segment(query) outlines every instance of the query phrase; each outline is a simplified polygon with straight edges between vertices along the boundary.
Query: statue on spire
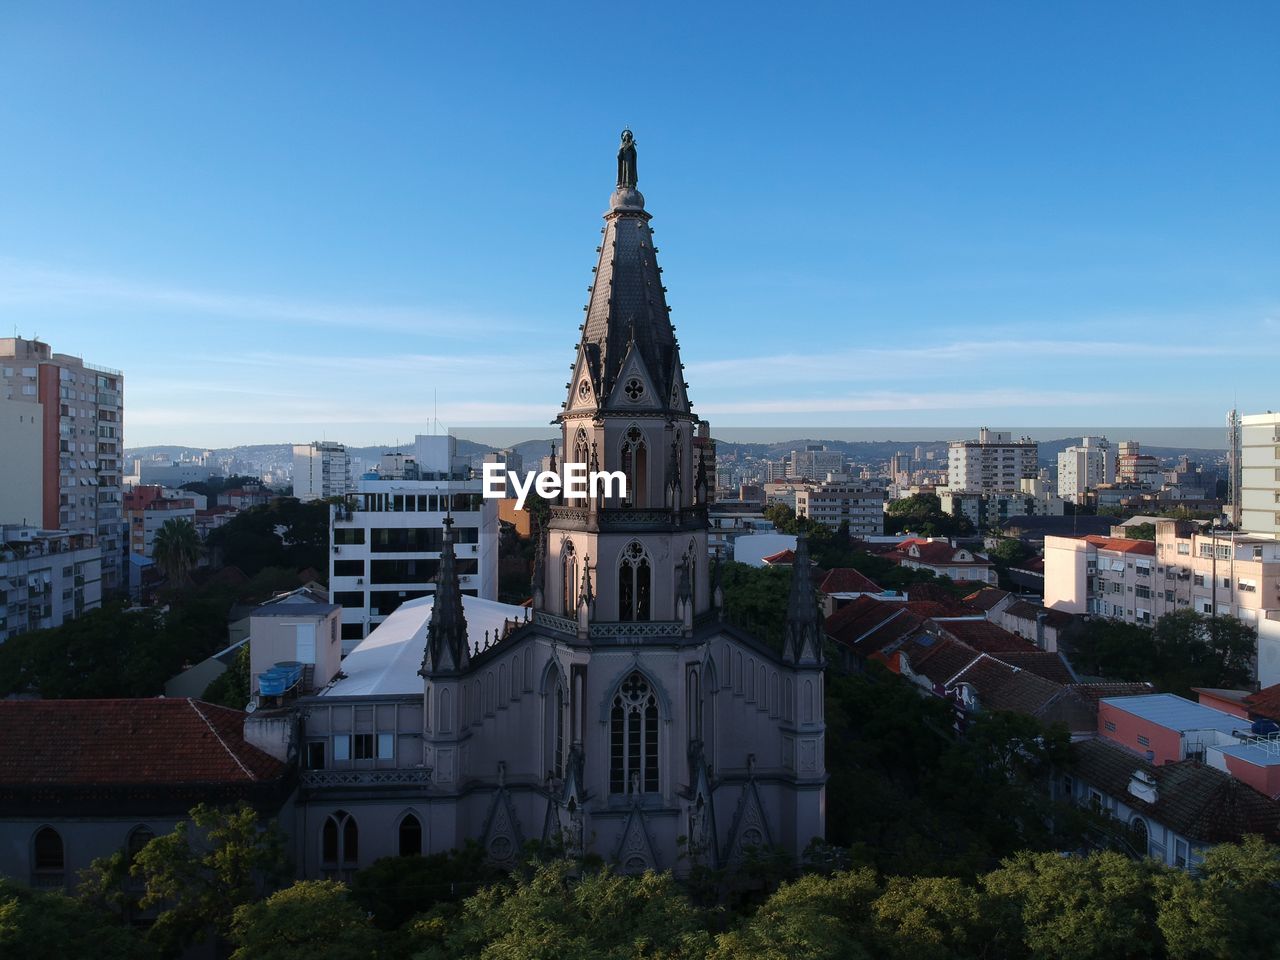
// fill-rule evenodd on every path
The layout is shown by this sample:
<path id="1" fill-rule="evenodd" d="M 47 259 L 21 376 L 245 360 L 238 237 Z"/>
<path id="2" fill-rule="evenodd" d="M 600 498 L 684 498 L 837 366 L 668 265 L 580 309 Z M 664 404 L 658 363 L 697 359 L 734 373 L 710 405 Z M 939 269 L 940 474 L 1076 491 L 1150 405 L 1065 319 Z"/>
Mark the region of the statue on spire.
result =
<path id="1" fill-rule="evenodd" d="M 618 167 L 617 186 L 634 188 L 637 184 L 637 163 L 635 143 L 632 132 L 628 129 L 623 129 L 621 136 L 621 143 L 618 154 Z"/>

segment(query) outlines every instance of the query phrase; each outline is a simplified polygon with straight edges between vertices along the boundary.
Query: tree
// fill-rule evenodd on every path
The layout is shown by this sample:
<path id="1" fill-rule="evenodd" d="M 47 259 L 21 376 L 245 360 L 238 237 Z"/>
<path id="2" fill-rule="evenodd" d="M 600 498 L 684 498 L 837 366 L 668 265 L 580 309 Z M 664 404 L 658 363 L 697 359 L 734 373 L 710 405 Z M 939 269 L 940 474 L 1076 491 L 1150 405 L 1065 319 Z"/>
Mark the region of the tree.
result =
<path id="1" fill-rule="evenodd" d="M 748 919 L 737 928 L 721 935 L 710 955 L 711 960 L 869 960 L 879 956 L 871 923 L 872 905 L 880 893 L 873 870 L 865 868 L 826 876 L 809 875 L 783 885 Z"/>
<path id="2" fill-rule="evenodd" d="M 1007 567 L 1015 566 L 1027 559 L 1031 552 L 1019 538 L 1007 537 L 1000 539 L 996 546 L 989 553 L 990 558 L 994 563 Z"/>
<path id="3" fill-rule="evenodd" d="M 246 642 L 241 647 L 226 670 L 209 684 L 201 697 L 206 701 L 243 711 L 250 698 L 250 645 Z"/>
<path id="4" fill-rule="evenodd" d="M 923 493 L 892 501 L 888 507 L 885 526 L 886 534 L 910 532 L 929 537 L 969 536 L 975 532 L 972 522 L 960 512 L 948 514 L 942 510 L 940 497 L 932 493 Z"/>
<path id="5" fill-rule="evenodd" d="M 172 584 L 181 586 L 187 583 L 190 571 L 195 567 L 199 557 L 201 546 L 199 536 L 192 522 L 184 518 L 167 520 L 155 535 L 152 552 L 153 559 Z"/>
<path id="6" fill-rule="evenodd" d="M 1156 537 L 1155 523 L 1142 523 L 1128 526 L 1125 529 L 1125 535 L 1128 539 L 1150 541 L 1154 541 Z"/>
<path id="7" fill-rule="evenodd" d="M 377 860 L 369 867 L 356 873 L 351 882 L 351 899 L 369 914 L 380 929 L 395 930 L 415 914 L 428 911 L 437 904 L 456 901 L 473 894 L 482 886 L 506 875 L 488 862 L 484 851 L 476 841 L 470 841 L 461 849 L 424 856 L 387 857 Z"/>
<path id="8" fill-rule="evenodd" d="M 236 908 L 231 926 L 231 939 L 237 945 L 230 960 L 367 960 L 378 955 L 383 938 L 369 920 L 364 910 L 353 901 L 346 886 L 335 881 L 300 881 L 260 902 L 244 904 Z"/>
<path id="9" fill-rule="evenodd" d="M 883 945 L 883 956 L 905 960 L 948 960 L 984 955 L 1007 955 L 1012 952 L 1005 933 L 982 892 L 958 879 L 943 877 L 889 877 L 883 893 L 873 905 L 879 938 Z"/>
<path id="10" fill-rule="evenodd" d="M 92 957 L 96 960 L 142 960 L 156 956 L 153 949 L 128 927 L 121 924 L 107 912 L 58 893 L 35 891 L 0 877 L 0 956 L 33 960 L 64 960 L 68 958 Z"/>
<path id="11" fill-rule="evenodd" d="M 1115 852 L 1095 853 L 1083 858 L 1050 853 L 1021 852 L 982 879 L 982 887 L 993 903 L 991 911 L 1010 935 L 1022 940 L 1030 960 L 1134 960 L 1163 957 L 1163 940 L 1157 922 L 1157 897 L 1161 880 L 1170 870 L 1152 860 L 1135 861 Z"/>
<path id="12" fill-rule="evenodd" d="M 152 839 L 136 856 L 130 874 L 144 883 L 144 892 L 138 903 L 142 909 L 158 908 L 159 912 L 148 936 L 162 949 L 171 950 L 207 940 L 210 935 L 228 936 L 236 908 L 259 899 L 283 880 L 289 871 L 282 837 L 274 822 L 263 825 L 254 810 L 246 805 L 224 810 L 201 804 L 190 810 L 189 820 L 180 821 L 171 833 Z"/>
<path id="13" fill-rule="evenodd" d="M 790 568 L 770 567 L 757 567 L 735 562 L 725 562 L 720 565 L 720 581 L 726 616 L 730 621 L 780 650 L 792 575 Z"/>
<path id="14" fill-rule="evenodd" d="M 711 943 L 706 915 L 691 905 L 670 874 L 647 873 L 638 877 L 622 876 L 607 868 L 582 870 L 582 866 L 562 859 L 540 867 L 532 875 L 485 887 L 459 905 L 442 905 L 407 926 L 406 933 L 414 954 L 425 958 L 500 957 L 506 960 L 687 960 L 704 957 Z"/>

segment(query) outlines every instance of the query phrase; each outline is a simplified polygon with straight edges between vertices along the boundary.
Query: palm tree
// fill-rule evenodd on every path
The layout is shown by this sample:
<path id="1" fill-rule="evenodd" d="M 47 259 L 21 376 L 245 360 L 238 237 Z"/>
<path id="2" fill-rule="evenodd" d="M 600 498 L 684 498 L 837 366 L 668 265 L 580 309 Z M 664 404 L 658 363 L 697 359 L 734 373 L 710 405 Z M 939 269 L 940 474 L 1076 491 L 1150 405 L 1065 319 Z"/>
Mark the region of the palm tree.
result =
<path id="1" fill-rule="evenodd" d="M 200 551 L 200 541 L 193 523 L 187 519 L 169 519 L 156 533 L 153 544 L 152 557 L 161 570 L 172 583 L 181 584 L 186 582 L 189 572 L 196 564 Z"/>

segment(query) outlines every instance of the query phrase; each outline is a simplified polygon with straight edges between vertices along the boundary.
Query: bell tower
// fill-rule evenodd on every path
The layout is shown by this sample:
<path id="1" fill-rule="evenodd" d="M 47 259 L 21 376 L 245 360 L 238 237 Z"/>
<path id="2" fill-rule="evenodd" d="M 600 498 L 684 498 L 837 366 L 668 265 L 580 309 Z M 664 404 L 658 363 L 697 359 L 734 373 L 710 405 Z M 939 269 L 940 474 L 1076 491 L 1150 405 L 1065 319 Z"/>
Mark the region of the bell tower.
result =
<path id="1" fill-rule="evenodd" d="M 626 129 L 618 151 L 617 182 L 606 213 L 567 398 L 555 422 L 561 427 L 564 462 L 584 463 L 589 471 L 619 472 L 625 479 L 625 489 L 584 499 L 560 499 L 553 503 L 546 539 L 542 599 L 542 612 L 574 621 L 578 632 L 590 634 L 592 625 L 614 624 L 613 633 L 634 625 L 688 623 L 710 608 L 712 600 L 707 557 L 707 480 L 695 455 L 694 440 L 699 425 L 688 396 L 648 211 L 637 187 L 636 141 Z"/>

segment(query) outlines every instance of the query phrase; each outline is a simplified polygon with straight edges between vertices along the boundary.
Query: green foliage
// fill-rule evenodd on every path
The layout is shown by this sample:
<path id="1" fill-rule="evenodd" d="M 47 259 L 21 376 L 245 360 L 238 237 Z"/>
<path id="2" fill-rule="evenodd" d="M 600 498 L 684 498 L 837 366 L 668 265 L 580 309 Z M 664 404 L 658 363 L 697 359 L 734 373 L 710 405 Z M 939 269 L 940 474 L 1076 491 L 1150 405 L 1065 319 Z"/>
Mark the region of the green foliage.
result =
<path id="1" fill-rule="evenodd" d="M 351 899 L 368 913 L 380 929 L 395 930 L 415 914 L 428 911 L 438 903 L 453 902 L 473 894 L 482 886 L 505 875 L 487 862 L 484 850 L 472 840 L 463 849 L 424 856 L 388 857 L 377 860 L 369 867 L 356 873 L 351 882 Z"/>
<path id="2" fill-rule="evenodd" d="M 1018 538 L 1002 538 L 993 549 L 989 551 L 989 556 L 993 563 L 1007 567 L 1016 566 L 1024 561 L 1031 555 L 1031 550 Z"/>
<path id="3" fill-rule="evenodd" d="M 1154 542 L 1156 538 L 1156 529 L 1154 523 L 1142 523 L 1131 525 L 1125 528 L 1125 535 L 1128 539 L 1150 541 Z"/>
<path id="4" fill-rule="evenodd" d="M 203 700 L 239 710 L 243 710 L 250 699 L 250 646 L 246 642 L 237 652 L 232 662 L 223 673 L 214 679 L 206 688 L 202 695 Z"/>
<path id="5" fill-rule="evenodd" d="M 974 875 L 1021 849 L 1052 850 L 1072 841 L 1077 824 L 1067 811 L 1054 808 L 1044 793 L 1042 779 L 1052 764 L 1063 759 L 1068 737 L 1063 729 L 1046 729 L 1032 718 L 1016 714 L 985 713 L 972 720 L 963 739 L 954 734 L 954 709 L 944 700 L 921 696 L 915 686 L 879 667 L 866 674 L 844 675 L 832 672 L 827 677 L 827 838 L 833 843 L 851 847 L 856 857 L 886 873 Z"/>
<path id="6" fill-rule="evenodd" d="M 730 621 L 780 651 L 792 575 L 789 567 L 757 567 L 735 562 L 725 562 L 720 565 L 720 581 L 726 618 Z"/>
<path id="7" fill-rule="evenodd" d="M 130 929 L 107 912 L 59 893 L 33 891 L 8 879 L 0 878 L 0 957 L 28 960 L 62 960 L 93 957 L 97 960 L 146 960 L 155 956 L 153 949 Z"/>
<path id="8" fill-rule="evenodd" d="M 411 923 L 407 931 L 413 955 L 424 960 L 482 957 L 510 960 L 675 960 L 704 957 L 712 941 L 707 928 L 708 916 L 690 904 L 670 874 L 647 873 L 638 877 L 619 876 L 607 868 L 585 871 L 570 861 L 556 861 L 540 868 L 533 875 L 485 887 L 459 905 L 445 905 Z"/>
<path id="9" fill-rule="evenodd" d="M 154 838 L 139 852 L 129 873 L 145 885 L 139 907 L 160 911 L 147 936 L 163 950 L 177 949 L 208 939 L 210 935 L 225 937 L 229 934 L 236 908 L 260 898 L 283 881 L 289 871 L 282 837 L 275 823 L 261 824 L 255 811 L 246 805 L 224 810 L 201 804 L 190 810 L 189 819 L 179 823 L 171 833 Z"/>
<path id="10" fill-rule="evenodd" d="M 1229 616 L 1212 617 L 1186 608 L 1161 617 L 1154 630 L 1101 618 L 1092 619 L 1071 641 L 1073 661 L 1082 672 L 1122 681 L 1149 681 L 1162 691 L 1189 695 L 1193 686 L 1235 688 L 1249 685 L 1251 674 L 1250 664 L 1256 645 L 1256 636 L 1251 626 Z"/>
<path id="11" fill-rule="evenodd" d="M 883 957 L 905 960 L 946 960 L 984 955 L 1004 955 L 1008 945 L 990 903 L 981 891 L 955 878 L 925 877 L 889 877 L 881 896 L 874 902 L 874 914 Z"/>
<path id="12" fill-rule="evenodd" d="M 258 903 L 244 904 L 235 909 L 230 937 L 237 947 L 230 960 L 368 960 L 379 955 L 384 938 L 371 923 L 363 909 L 354 902 L 345 885 L 332 881 L 300 881 Z"/>
<path id="13" fill-rule="evenodd" d="M 312 568 L 325 578 L 328 568 L 329 502 L 320 500 L 303 503 L 293 498 L 279 498 L 268 504 L 244 510 L 223 526 L 210 532 L 206 543 L 223 564 L 237 566 L 250 577 L 267 567 L 283 567 L 293 570 Z"/>
<path id="14" fill-rule="evenodd" d="M 947 513 L 942 510 L 940 497 L 932 493 L 921 493 L 893 501 L 888 506 L 885 524 L 886 533 L 893 534 L 909 532 L 928 537 L 970 536 L 976 533 L 972 523 L 963 513 Z"/>

